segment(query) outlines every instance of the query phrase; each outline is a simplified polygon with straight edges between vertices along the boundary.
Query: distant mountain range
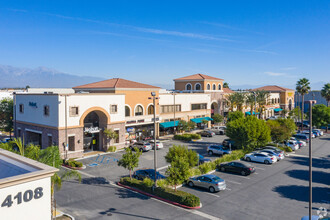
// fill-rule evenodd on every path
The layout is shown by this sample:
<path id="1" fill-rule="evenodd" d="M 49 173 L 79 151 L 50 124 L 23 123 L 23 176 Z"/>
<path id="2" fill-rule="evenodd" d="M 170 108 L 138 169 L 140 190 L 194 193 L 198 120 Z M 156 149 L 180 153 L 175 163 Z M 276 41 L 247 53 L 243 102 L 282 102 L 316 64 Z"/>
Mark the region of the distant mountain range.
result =
<path id="1" fill-rule="evenodd" d="M 56 70 L 44 67 L 39 67 L 34 69 L 26 68 L 19 68 L 11 66 L 5 65 L 0 65 L 0 88 L 24 88 L 28 85 L 35 88 L 70 88 L 75 86 L 99 81 L 104 80 L 104 78 L 97 77 L 81 76 L 60 72 Z"/>
<path id="2" fill-rule="evenodd" d="M 72 87 L 89 83 L 105 80 L 105 78 L 97 77 L 84 76 L 80 76 L 62 72 L 52 69 L 44 67 L 39 67 L 34 69 L 28 68 L 21 68 L 5 65 L 0 65 L 0 88 L 24 88 L 28 85 L 34 88 L 72 88 Z M 233 85 L 229 82 L 230 88 L 235 90 L 238 89 L 248 89 L 260 87 L 265 85 Z M 164 89 L 173 89 L 174 87 L 173 83 L 169 81 L 169 84 L 163 83 L 164 84 L 156 83 L 151 83 L 152 85 L 160 87 Z M 312 90 L 320 90 L 326 82 L 319 81 L 321 82 L 311 83 Z M 278 85 L 291 89 L 295 89 L 295 82 L 291 85 Z"/>

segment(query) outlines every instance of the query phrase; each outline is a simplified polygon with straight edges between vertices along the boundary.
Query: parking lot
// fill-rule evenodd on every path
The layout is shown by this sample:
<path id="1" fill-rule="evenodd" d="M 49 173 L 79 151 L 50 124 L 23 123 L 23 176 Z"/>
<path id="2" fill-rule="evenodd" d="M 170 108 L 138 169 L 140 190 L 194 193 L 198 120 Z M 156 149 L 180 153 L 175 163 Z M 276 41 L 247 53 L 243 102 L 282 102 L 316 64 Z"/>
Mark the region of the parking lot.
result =
<path id="1" fill-rule="evenodd" d="M 57 203 L 61 210 L 65 211 L 80 219 L 190 219 L 295 219 L 308 214 L 308 146 L 286 156 L 284 160 L 271 165 L 266 165 L 258 163 L 252 163 L 256 168 L 256 172 L 249 176 L 244 176 L 216 171 L 214 174 L 226 180 L 227 190 L 216 193 L 210 193 L 202 189 L 184 186 L 179 189 L 196 195 L 201 198 L 202 208 L 197 211 L 184 210 L 132 192 L 115 186 L 114 182 L 119 180 L 121 176 L 128 175 L 128 171 L 121 167 L 117 167 L 117 161 L 124 152 L 119 152 L 97 156 L 81 160 L 87 167 L 82 173 L 83 179 L 82 184 L 72 181 L 65 182 L 61 191 L 56 192 Z M 330 210 L 330 162 L 329 135 L 313 139 L 313 208 L 315 212 L 319 207 L 324 207 Z M 165 148 L 158 151 L 158 166 L 161 172 L 165 172 L 167 165 L 164 158 L 170 146 L 174 144 L 183 144 L 212 160 L 218 156 L 207 157 L 205 149 L 211 143 L 221 143 L 225 136 L 218 135 L 212 138 L 203 138 L 202 142 L 186 143 L 171 140 L 163 143 Z M 153 168 L 153 151 L 143 153 L 140 159 L 139 168 Z"/>

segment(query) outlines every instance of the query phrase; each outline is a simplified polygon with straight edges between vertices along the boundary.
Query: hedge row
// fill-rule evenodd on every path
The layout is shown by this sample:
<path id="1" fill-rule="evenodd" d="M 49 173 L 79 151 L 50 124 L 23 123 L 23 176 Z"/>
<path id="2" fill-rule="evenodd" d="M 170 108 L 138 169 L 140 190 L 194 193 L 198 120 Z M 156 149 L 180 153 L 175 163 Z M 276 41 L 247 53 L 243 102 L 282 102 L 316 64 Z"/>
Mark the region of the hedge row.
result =
<path id="1" fill-rule="evenodd" d="M 174 138 L 176 140 L 191 141 L 193 139 L 201 139 L 201 135 L 199 134 L 183 134 L 181 135 L 175 135 Z"/>
<path id="2" fill-rule="evenodd" d="M 82 162 L 75 161 L 75 160 L 71 158 L 71 159 L 64 161 L 63 164 L 73 168 L 80 168 L 84 165 L 83 164 Z"/>
<path id="3" fill-rule="evenodd" d="M 153 190 L 155 191 L 152 191 L 152 189 L 153 181 L 147 178 L 143 181 L 138 180 L 133 178 L 134 179 L 130 179 L 129 177 L 125 177 L 120 179 L 120 183 L 137 188 L 143 191 L 160 197 L 177 203 L 191 207 L 195 207 L 200 206 L 200 199 L 196 196 L 192 194 L 182 191 L 178 190 L 176 191 L 170 188 L 164 187 L 158 187 Z"/>

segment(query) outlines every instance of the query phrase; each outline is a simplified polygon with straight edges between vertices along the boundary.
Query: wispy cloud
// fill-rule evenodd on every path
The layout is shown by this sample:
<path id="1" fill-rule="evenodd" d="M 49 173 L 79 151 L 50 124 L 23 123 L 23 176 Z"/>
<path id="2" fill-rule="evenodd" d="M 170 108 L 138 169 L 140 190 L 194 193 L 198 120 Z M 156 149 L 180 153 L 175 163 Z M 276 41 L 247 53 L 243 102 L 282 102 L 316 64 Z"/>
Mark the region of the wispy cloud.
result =
<path id="1" fill-rule="evenodd" d="M 286 68 L 281 68 L 281 70 L 286 70 L 284 71 L 290 70 L 294 70 L 298 68 L 294 67 L 284 67 Z"/>
<path id="2" fill-rule="evenodd" d="M 29 11 L 22 9 L 16 9 L 8 8 L 7 10 L 14 12 L 21 12 L 26 13 Z"/>
<path id="3" fill-rule="evenodd" d="M 272 72 L 266 72 L 264 73 L 270 76 L 283 76 L 288 75 L 286 73 Z"/>
<path id="4" fill-rule="evenodd" d="M 278 55 L 278 53 L 272 51 L 262 50 L 247 50 L 241 49 L 241 51 L 252 52 L 257 53 L 261 53 L 274 55 Z"/>
<path id="5" fill-rule="evenodd" d="M 261 35 L 264 35 L 264 33 L 253 31 L 241 28 L 239 28 L 228 25 L 220 23 L 212 22 L 201 21 L 200 23 L 214 26 L 223 28 L 231 30 L 239 31 L 243 32 L 247 32 Z"/>

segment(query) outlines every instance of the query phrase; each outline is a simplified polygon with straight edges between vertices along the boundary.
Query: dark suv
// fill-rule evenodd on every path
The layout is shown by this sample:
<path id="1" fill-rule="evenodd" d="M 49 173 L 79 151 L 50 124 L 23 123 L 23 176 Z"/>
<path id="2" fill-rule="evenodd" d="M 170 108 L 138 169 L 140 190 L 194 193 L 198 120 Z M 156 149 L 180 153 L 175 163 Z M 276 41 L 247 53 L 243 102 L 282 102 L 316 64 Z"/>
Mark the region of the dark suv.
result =
<path id="1" fill-rule="evenodd" d="M 235 142 L 233 140 L 229 139 L 224 139 L 222 145 L 225 147 L 229 147 L 229 144 L 231 144 L 231 149 L 235 149 L 238 147 L 235 146 Z"/>

